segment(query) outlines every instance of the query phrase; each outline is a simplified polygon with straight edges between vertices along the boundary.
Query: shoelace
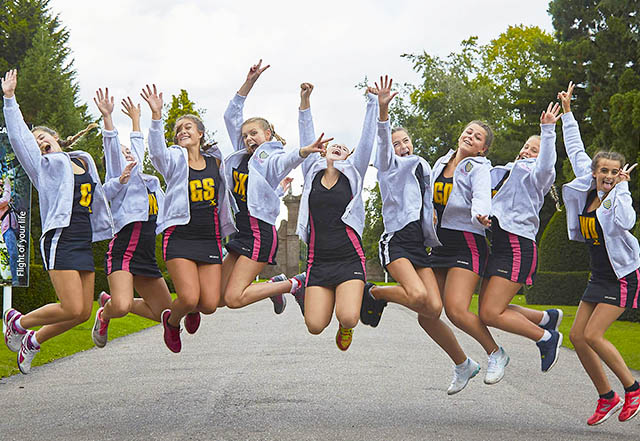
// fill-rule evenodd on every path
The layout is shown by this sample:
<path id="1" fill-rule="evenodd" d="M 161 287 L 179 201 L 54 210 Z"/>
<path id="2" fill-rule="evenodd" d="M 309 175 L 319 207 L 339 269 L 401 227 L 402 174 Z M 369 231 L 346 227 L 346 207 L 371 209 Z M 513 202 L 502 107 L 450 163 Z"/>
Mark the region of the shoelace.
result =
<path id="1" fill-rule="evenodd" d="M 344 328 L 340 328 L 340 334 L 341 340 L 345 340 L 351 337 L 353 332 L 353 329 Z"/>

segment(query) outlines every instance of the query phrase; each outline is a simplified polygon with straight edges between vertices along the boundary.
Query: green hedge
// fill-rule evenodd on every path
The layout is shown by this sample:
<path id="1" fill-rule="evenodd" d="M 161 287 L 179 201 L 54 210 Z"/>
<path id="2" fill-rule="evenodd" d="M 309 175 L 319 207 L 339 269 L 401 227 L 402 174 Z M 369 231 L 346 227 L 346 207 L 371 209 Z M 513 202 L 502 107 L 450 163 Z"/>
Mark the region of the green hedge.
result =
<path id="1" fill-rule="evenodd" d="M 30 266 L 29 283 L 29 287 L 25 288 L 12 288 L 12 306 L 21 312 L 26 313 L 38 308 L 46 304 L 58 301 L 56 294 L 48 274 L 44 269 L 42 265 L 32 264 Z"/>
<path id="2" fill-rule="evenodd" d="M 525 288 L 525 297 L 528 304 L 567 305 L 577 305 L 582 297 L 588 282 L 590 271 L 556 272 L 538 271 L 536 277 L 534 285 L 530 287 Z"/>
<path id="3" fill-rule="evenodd" d="M 539 263 L 538 270 L 552 272 L 567 271 L 571 272 L 576 271 L 589 271 L 589 255 L 587 247 L 584 243 L 569 240 L 568 236 L 566 218 L 566 211 L 563 210 L 554 214 L 549 222 L 542 235 L 539 245 Z"/>

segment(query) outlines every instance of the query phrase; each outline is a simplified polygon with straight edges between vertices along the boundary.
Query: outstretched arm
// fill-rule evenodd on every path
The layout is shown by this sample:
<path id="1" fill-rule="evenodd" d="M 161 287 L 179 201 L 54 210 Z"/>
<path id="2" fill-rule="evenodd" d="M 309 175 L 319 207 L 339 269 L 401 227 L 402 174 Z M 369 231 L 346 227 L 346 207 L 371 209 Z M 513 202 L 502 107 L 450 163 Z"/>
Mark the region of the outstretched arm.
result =
<path id="1" fill-rule="evenodd" d="M 391 93 L 392 80 L 381 89 L 374 89 L 378 96 L 379 110 L 377 147 L 376 156 L 374 160 L 374 166 L 380 171 L 388 170 L 392 166 L 395 154 L 392 144 L 390 123 L 388 110 L 390 102 L 397 94 L 396 92 Z M 381 78 L 381 85 L 384 79 Z M 386 77 L 384 81 L 386 82 Z"/>
<path id="2" fill-rule="evenodd" d="M 549 188 L 553 183 L 555 179 L 555 165 L 557 157 L 556 146 L 556 138 L 555 125 L 560 117 L 560 105 L 557 103 L 550 102 L 546 110 L 542 112 L 540 120 L 541 126 L 541 137 L 540 150 L 532 176 L 534 185 L 544 191 L 548 191 Z"/>
<path id="3" fill-rule="evenodd" d="M 585 151 L 584 145 L 580 135 L 579 126 L 571 111 L 570 106 L 574 84 L 570 82 L 567 90 L 558 93 L 558 97 L 561 101 L 564 113 L 561 118 L 563 123 L 562 129 L 564 142 L 566 151 L 574 172 L 575 176 L 582 176 L 591 173 L 591 159 Z"/>
<path id="4" fill-rule="evenodd" d="M 314 87 L 311 83 L 302 83 L 300 86 L 300 103 L 298 120 L 300 145 L 309 145 L 316 139 L 313 121 L 310 106 L 310 96 Z M 303 176 L 306 176 L 313 163 L 319 158 L 319 154 L 311 154 L 302 162 L 302 170 Z"/>
<path id="5" fill-rule="evenodd" d="M 391 98 L 390 89 L 393 81 L 386 76 L 382 84 L 383 79 L 381 76 L 381 86 L 375 88 L 368 88 L 367 92 L 367 104 L 361 137 L 359 142 L 353 154 L 348 158 L 356 168 L 361 176 L 364 177 L 371 158 L 371 155 L 377 131 L 378 103 L 376 92 L 383 87 L 387 87 Z"/>
<path id="6" fill-rule="evenodd" d="M 114 107 L 114 97 L 109 95 L 108 87 L 104 91 L 101 89 L 96 90 L 96 95 L 93 100 L 101 114 L 103 118 L 104 128 L 103 133 L 103 146 L 105 158 L 106 171 L 105 180 L 107 182 L 111 179 L 119 176 L 126 165 L 126 161 L 122 155 L 119 141 L 118 134 L 113 125 L 112 114 Z"/>
<path id="7" fill-rule="evenodd" d="M 148 103 L 152 113 L 152 119 L 148 137 L 149 143 L 149 153 L 150 159 L 154 167 L 165 177 L 172 173 L 173 164 L 171 160 L 170 154 L 167 148 L 164 136 L 164 130 L 162 122 L 162 113 L 163 99 L 162 92 L 158 93 L 155 83 L 152 88 L 148 85 L 142 89 L 141 97 Z"/>

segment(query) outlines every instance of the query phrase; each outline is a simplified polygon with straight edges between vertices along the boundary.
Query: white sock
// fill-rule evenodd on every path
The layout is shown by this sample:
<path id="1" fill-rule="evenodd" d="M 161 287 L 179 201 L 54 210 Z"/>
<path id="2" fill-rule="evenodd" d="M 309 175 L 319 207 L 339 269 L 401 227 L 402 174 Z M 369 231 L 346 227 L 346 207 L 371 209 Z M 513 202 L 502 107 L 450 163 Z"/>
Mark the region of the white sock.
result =
<path id="1" fill-rule="evenodd" d="M 550 337 L 552 336 L 550 332 L 548 330 L 544 330 L 544 334 L 543 335 L 537 342 L 543 342 L 547 341 L 552 338 Z"/>
<path id="2" fill-rule="evenodd" d="M 546 312 L 548 311 L 543 311 L 543 317 L 539 323 L 540 326 L 544 326 L 545 325 L 549 322 L 550 318 L 548 313 Z"/>
<path id="3" fill-rule="evenodd" d="M 31 335 L 30 340 L 31 344 L 36 348 L 40 348 L 40 345 L 36 338 L 36 334 L 35 332 Z"/>
<path id="4" fill-rule="evenodd" d="M 20 317 L 13 321 L 15 326 L 18 330 L 22 332 L 26 332 L 27 331 L 26 329 L 22 327 L 20 322 L 22 317 Z"/>
<path id="5" fill-rule="evenodd" d="M 290 281 L 292 285 L 290 291 L 291 294 L 295 293 L 295 291 L 299 288 L 300 284 L 300 283 L 296 278 L 292 278 L 288 280 Z"/>
<path id="6" fill-rule="evenodd" d="M 460 370 L 461 370 L 467 367 L 470 360 L 468 357 L 464 362 L 460 364 L 455 366 L 455 369 Z"/>

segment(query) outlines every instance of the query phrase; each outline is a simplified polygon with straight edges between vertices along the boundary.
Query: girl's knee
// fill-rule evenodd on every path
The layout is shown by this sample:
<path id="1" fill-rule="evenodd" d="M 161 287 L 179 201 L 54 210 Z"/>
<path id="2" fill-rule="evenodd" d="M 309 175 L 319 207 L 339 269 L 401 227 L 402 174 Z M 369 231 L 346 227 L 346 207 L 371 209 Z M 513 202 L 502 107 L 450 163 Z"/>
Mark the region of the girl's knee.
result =
<path id="1" fill-rule="evenodd" d="M 489 308 L 484 308 L 480 307 L 478 313 L 480 319 L 485 325 L 490 326 L 494 326 L 496 322 L 496 320 L 499 314 L 498 314 L 493 310 Z"/>
<path id="2" fill-rule="evenodd" d="M 580 332 L 572 328 L 570 331 L 569 338 L 571 342 L 574 346 L 580 346 L 586 344 L 586 341 L 585 336 L 583 332 Z"/>
<path id="3" fill-rule="evenodd" d="M 587 345 L 588 344 L 592 348 L 598 345 L 598 344 L 603 338 L 603 334 L 602 334 L 587 327 L 584 331 L 584 339 Z"/>
<path id="4" fill-rule="evenodd" d="M 343 328 L 354 328 L 357 324 L 359 320 L 360 316 L 359 311 L 356 313 L 350 313 L 336 314 L 338 319 L 340 323 Z"/>
<path id="5" fill-rule="evenodd" d="M 109 311 L 114 319 L 115 318 L 123 317 L 130 312 L 133 304 L 133 299 L 125 299 L 127 300 L 119 299 L 115 299 L 112 297 L 109 303 Z"/>
<path id="6" fill-rule="evenodd" d="M 321 334 L 328 325 L 329 324 L 315 322 L 307 321 L 305 319 L 305 323 L 310 334 L 317 335 Z"/>

